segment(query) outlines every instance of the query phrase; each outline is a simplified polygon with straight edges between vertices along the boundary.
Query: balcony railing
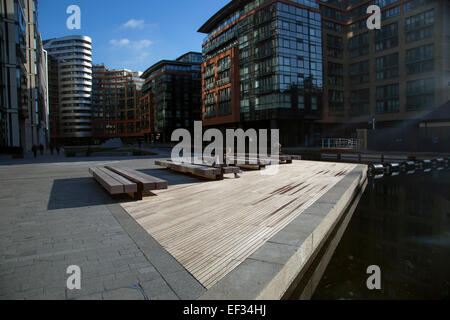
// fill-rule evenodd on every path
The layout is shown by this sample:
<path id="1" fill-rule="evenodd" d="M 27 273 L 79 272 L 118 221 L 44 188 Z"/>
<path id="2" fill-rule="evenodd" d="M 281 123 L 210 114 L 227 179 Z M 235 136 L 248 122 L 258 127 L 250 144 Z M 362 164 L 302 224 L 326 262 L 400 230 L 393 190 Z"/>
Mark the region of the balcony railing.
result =
<path id="1" fill-rule="evenodd" d="M 214 88 L 215 88 L 215 84 L 214 82 L 209 84 L 208 84 L 204 86 L 204 91 L 208 91 Z"/>
<path id="2" fill-rule="evenodd" d="M 220 64 L 217 68 L 217 72 L 221 72 L 227 70 L 231 68 L 231 64 L 229 63 L 221 65 Z"/>
<path id="3" fill-rule="evenodd" d="M 265 76 L 271 74 L 273 74 L 275 72 L 273 67 L 266 67 L 268 68 L 260 69 L 256 72 L 257 76 Z"/>
<path id="4" fill-rule="evenodd" d="M 231 99 L 231 95 L 221 95 L 223 96 L 219 96 L 218 100 L 220 101 L 218 102 L 230 101 Z"/>
<path id="5" fill-rule="evenodd" d="M 224 79 L 217 80 L 216 85 L 217 83 L 217 87 L 219 87 L 227 84 L 230 83 L 230 78 L 228 77 L 226 78 L 222 78 Z"/>
<path id="6" fill-rule="evenodd" d="M 274 33 L 272 32 L 268 32 L 260 34 L 259 34 L 255 37 L 255 41 L 259 42 L 262 41 L 266 40 L 274 36 Z"/>
<path id="7" fill-rule="evenodd" d="M 258 87 L 260 88 L 255 88 L 255 93 L 258 94 L 262 94 L 269 93 L 275 90 L 274 89 L 273 87 Z"/>
<path id="8" fill-rule="evenodd" d="M 350 139 L 334 138 L 330 138 L 328 139 L 322 139 L 322 148 L 325 149 L 334 149 L 353 150 L 360 150 L 363 142 L 359 139 Z"/>
<path id="9" fill-rule="evenodd" d="M 270 49 L 266 50 L 255 55 L 255 59 L 262 59 L 267 57 L 272 56 L 275 54 L 275 50 L 273 49 Z"/>
<path id="10" fill-rule="evenodd" d="M 214 68 L 211 70 L 205 71 L 204 76 L 205 79 L 215 75 L 215 73 Z"/>

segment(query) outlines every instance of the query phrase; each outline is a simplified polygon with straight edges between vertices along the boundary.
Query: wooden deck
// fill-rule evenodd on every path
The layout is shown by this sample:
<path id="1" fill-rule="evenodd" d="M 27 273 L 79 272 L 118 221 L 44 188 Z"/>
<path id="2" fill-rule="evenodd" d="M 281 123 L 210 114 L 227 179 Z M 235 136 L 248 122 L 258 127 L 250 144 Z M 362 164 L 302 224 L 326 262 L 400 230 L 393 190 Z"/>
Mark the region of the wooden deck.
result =
<path id="1" fill-rule="evenodd" d="M 264 244 L 268 240 L 292 221 L 327 192 L 357 166 L 353 164 L 312 162 L 306 161 L 294 161 L 293 165 L 279 166 L 279 173 L 275 176 L 263 176 L 260 171 L 245 172 L 240 179 L 228 179 L 217 181 L 176 186 L 170 186 L 168 190 L 154 192 L 159 196 L 144 199 L 142 202 L 122 204 L 123 208 L 169 252 L 201 283 L 207 288 L 210 288 L 224 277 Z"/>

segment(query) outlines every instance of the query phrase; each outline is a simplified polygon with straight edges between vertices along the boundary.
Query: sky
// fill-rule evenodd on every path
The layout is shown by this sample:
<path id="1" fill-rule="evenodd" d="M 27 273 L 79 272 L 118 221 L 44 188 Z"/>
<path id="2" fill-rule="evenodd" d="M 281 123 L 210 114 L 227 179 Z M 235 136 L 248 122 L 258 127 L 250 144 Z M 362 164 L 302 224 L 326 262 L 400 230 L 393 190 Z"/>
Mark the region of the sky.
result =
<path id="1" fill-rule="evenodd" d="M 124 68 L 136 71 L 144 71 L 158 61 L 165 59 L 175 59 L 187 52 L 192 51 L 201 52 L 201 46 L 206 35 L 196 31 L 216 12 L 231 1 L 229 0 L 67 0 L 38 0 L 38 28 L 44 40 L 52 38 L 73 35 L 85 35 L 91 37 L 93 42 L 93 64 L 104 64 L 110 69 L 120 69 Z M 81 10 L 81 30 L 68 30 L 66 22 L 70 15 L 65 12 L 70 5 L 78 5 Z"/>

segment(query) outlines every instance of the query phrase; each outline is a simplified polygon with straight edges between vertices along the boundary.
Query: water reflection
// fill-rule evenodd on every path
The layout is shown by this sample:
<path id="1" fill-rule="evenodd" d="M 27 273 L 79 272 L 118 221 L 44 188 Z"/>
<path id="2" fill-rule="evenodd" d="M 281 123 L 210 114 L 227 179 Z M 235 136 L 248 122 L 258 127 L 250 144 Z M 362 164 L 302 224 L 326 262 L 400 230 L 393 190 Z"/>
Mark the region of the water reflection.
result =
<path id="1" fill-rule="evenodd" d="M 313 299 L 437 299 L 450 298 L 450 172 L 446 170 L 386 177 L 371 182 L 362 198 L 357 210 L 318 287 Z M 369 265 L 379 265 L 382 272 L 382 291 L 369 291 L 366 286 L 367 277 L 366 270 Z"/>

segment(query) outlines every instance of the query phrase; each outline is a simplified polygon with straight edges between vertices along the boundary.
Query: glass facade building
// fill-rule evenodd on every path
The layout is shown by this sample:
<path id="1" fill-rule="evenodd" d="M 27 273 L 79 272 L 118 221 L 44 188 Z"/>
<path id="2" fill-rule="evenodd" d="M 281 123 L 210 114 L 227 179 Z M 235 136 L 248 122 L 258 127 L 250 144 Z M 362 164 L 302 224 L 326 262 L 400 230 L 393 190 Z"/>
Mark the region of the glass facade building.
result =
<path id="1" fill-rule="evenodd" d="M 202 57 L 200 53 L 190 52 L 174 60 L 164 60 L 159 62 L 152 66 L 143 73 L 141 77 L 144 81 L 141 94 L 141 109 L 151 111 L 147 116 L 151 121 L 150 128 L 150 133 L 146 133 L 146 139 L 161 142 L 170 142 L 172 133 L 177 129 L 184 128 L 193 132 L 194 125 L 194 121 L 201 121 L 201 65 Z"/>
<path id="2" fill-rule="evenodd" d="M 321 119 L 323 125 L 322 134 L 324 138 L 356 137 L 357 129 L 368 130 L 373 149 L 402 149 L 417 150 L 420 119 L 450 101 L 450 2 L 446 0 L 334 0 L 331 1 L 318 1 L 322 13 L 323 23 L 324 55 L 324 70 L 325 82 L 324 107 Z M 371 5 L 378 5 L 381 9 L 381 30 L 369 30 L 367 26 L 367 8 Z"/>
<path id="3" fill-rule="evenodd" d="M 43 47 L 37 24 L 37 0 L 2 0 L 0 4 L 0 148 L 10 152 L 14 148 L 16 153 L 18 149 L 30 151 L 33 145 L 47 144 L 48 138 L 47 54 Z"/>
<path id="4" fill-rule="evenodd" d="M 205 127 L 228 128 L 265 128 L 280 129 L 281 141 L 283 145 L 313 143 L 315 130 L 314 121 L 319 118 L 323 85 L 321 14 L 318 5 L 315 1 L 273 1 L 258 0 L 254 1 L 232 1 L 202 26 L 199 31 L 208 34 L 203 45 L 202 81 L 203 85 L 203 120 Z"/>

